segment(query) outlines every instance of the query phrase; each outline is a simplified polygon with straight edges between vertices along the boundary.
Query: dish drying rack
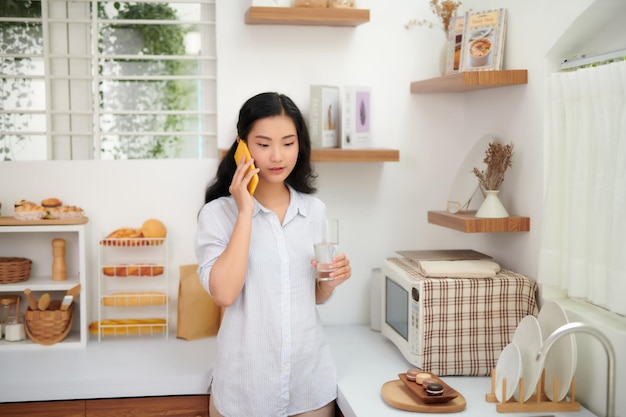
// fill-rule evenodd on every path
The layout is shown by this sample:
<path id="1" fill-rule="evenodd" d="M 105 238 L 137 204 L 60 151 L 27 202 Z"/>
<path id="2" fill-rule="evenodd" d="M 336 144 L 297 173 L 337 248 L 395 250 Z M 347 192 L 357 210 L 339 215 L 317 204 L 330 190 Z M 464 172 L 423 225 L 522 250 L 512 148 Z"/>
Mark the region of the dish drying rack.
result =
<path id="1" fill-rule="evenodd" d="M 545 384 L 545 370 L 543 370 L 536 388 L 536 392 L 525 402 L 522 402 L 513 398 L 500 402 L 496 398 L 496 370 L 492 368 L 491 377 L 491 392 L 486 395 L 486 401 L 492 403 L 496 402 L 496 411 L 502 413 L 541 412 L 561 412 L 580 411 L 581 407 L 579 403 L 575 400 L 575 378 L 572 378 L 570 388 L 570 397 L 560 401 L 550 400 L 545 394 L 544 390 Z M 553 399 L 558 398 L 558 392 L 559 382 L 556 378 L 553 382 Z M 524 380 L 520 377 L 519 384 L 519 398 L 524 398 Z M 502 385 L 502 398 L 506 398 L 507 384 L 507 380 L 503 378 Z"/>

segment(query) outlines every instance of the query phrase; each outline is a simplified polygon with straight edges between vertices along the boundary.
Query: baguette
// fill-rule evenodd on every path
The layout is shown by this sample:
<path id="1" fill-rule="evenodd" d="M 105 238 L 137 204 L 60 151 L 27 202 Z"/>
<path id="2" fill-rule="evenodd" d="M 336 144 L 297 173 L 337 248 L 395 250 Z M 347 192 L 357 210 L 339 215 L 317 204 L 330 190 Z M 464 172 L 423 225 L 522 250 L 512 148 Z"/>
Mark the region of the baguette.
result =
<path id="1" fill-rule="evenodd" d="M 161 333 L 165 331 L 166 325 L 167 323 L 165 319 L 155 318 L 149 319 L 126 319 L 102 320 L 101 323 L 95 322 L 90 323 L 89 328 L 90 333 L 96 335 L 100 332 L 101 335 L 110 336 L 143 335 L 149 335 L 155 333 Z M 100 328 L 100 326 L 107 326 Z"/>
<path id="2" fill-rule="evenodd" d="M 113 293 L 103 297 L 102 302 L 104 306 L 113 307 L 131 307 L 140 306 L 161 305 L 166 303 L 167 297 L 164 292 L 123 292 Z"/>

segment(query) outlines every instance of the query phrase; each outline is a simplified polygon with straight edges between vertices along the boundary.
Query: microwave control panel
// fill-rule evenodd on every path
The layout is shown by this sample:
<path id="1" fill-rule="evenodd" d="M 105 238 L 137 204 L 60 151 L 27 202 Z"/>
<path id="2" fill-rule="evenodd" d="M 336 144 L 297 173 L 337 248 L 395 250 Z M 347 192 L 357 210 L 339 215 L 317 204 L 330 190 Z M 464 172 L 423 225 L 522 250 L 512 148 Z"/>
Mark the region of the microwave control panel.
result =
<path id="1" fill-rule="evenodd" d="M 415 331 L 409 331 L 409 339 L 410 349 L 413 354 L 419 354 L 420 350 L 419 325 L 420 327 L 419 314 L 419 302 L 412 296 L 410 303 L 410 323 L 411 329 L 415 329 Z M 413 291 L 416 292 L 415 288 Z"/>

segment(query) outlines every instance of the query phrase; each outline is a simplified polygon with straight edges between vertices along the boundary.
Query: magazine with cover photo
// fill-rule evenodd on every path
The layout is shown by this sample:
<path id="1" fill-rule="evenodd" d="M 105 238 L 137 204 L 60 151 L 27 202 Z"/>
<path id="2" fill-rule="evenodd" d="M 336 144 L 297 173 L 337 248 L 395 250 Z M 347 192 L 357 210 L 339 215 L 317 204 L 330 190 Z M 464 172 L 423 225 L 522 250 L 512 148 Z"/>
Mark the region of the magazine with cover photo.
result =
<path id="1" fill-rule="evenodd" d="M 472 12 L 466 12 L 462 41 L 460 71 L 466 71 L 495 70 L 501 70 L 503 63 L 503 57 L 506 29 L 506 9 L 502 8 L 498 9 Z"/>

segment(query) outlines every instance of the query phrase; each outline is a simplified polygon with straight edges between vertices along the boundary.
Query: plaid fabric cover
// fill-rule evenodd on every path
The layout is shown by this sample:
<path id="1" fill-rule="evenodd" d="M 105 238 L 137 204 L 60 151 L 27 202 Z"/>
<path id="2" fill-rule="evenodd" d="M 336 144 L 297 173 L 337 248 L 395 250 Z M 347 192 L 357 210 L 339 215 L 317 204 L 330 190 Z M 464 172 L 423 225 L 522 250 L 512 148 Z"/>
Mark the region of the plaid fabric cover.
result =
<path id="1" fill-rule="evenodd" d="M 519 322 L 527 315 L 537 316 L 538 310 L 536 301 L 537 285 L 535 281 L 523 275 L 504 269 L 493 278 L 428 278 L 419 274 L 416 263 L 410 259 L 388 258 L 415 279 L 424 282 L 420 296 L 421 316 L 421 324 L 423 328 L 422 352 L 423 370 L 440 376 L 451 375 L 484 376 L 490 375 L 492 369 L 496 367 L 498 358 L 504 347 L 510 343 Z"/>

